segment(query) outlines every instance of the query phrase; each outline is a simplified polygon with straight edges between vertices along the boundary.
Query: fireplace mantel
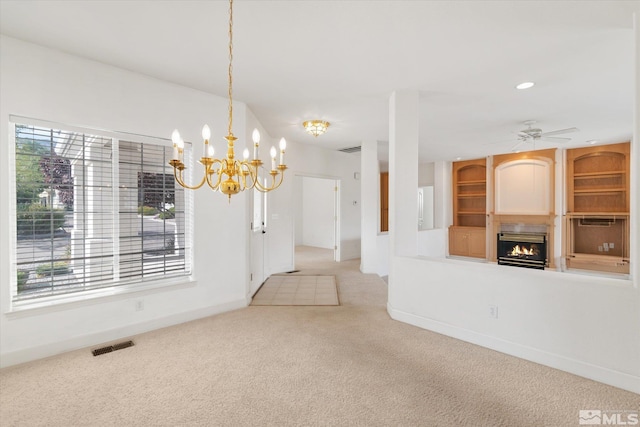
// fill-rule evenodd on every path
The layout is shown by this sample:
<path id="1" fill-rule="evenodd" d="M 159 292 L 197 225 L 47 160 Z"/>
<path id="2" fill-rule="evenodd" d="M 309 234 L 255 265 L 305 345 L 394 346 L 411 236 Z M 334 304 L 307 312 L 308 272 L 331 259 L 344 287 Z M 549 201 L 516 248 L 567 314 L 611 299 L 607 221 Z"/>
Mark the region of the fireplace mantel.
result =
<path id="1" fill-rule="evenodd" d="M 490 217 L 490 223 L 492 226 L 491 234 L 493 243 L 490 246 L 490 260 L 497 262 L 497 246 L 496 238 L 497 234 L 505 230 L 507 225 L 512 225 L 517 227 L 516 231 L 525 232 L 534 230 L 538 232 L 541 228 L 545 229 L 547 237 L 547 257 L 550 268 L 555 268 L 554 257 L 554 232 L 555 214 L 541 215 L 504 215 L 491 212 Z M 509 228 L 507 231 L 514 231 Z"/>

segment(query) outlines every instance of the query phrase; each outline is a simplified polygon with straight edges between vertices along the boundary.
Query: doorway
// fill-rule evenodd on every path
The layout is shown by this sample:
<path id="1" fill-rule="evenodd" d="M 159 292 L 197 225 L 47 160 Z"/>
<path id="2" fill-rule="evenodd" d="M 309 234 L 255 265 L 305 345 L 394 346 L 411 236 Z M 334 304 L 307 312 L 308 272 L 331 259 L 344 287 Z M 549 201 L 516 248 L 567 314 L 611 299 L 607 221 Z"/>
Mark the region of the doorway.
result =
<path id="1" fill-rule="evenodd" d="M 296 257 L 304 252 L 305 264 L 310 261 L 309 255 L 318 254 L 318 262 L 326 261 L 328 253 L 334 262 L 340 260 L 339 235 L 339 203 L 340 181 L 334 178 L 311 176 L 296 176 L 294 186 L 295 195 L 294 236 L 294 265 L 297 265 Z"/>

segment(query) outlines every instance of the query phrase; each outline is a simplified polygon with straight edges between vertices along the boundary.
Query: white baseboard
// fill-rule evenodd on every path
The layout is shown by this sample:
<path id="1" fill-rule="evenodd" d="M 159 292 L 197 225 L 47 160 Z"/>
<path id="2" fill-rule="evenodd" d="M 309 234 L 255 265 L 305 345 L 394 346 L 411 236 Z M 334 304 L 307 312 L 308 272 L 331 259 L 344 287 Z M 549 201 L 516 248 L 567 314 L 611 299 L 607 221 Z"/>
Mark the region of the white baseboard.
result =
<path id="1" fill-rule="evenodd" d="M 568 357 L 515 343 L 491 336 L 484 335 L 471 330 L 461 328 L 434 320 L 398 310 L 387 304 L 387 310 L 392 319 L 406 323 L 441 334 L 530 361 L 609 385 L 640 394 L 640 377 L 613 370 Z"/>
<path id="2" fill-rule="evenodd" d="M 76 337 L 58 342 L 2 354 L 0 358 L 0 367 L 2 368 L 53 356 L 67 352 L 111 342 L 154 330 L 238 309 L 247 307 L 247 298 L 225 303 L 196 310 L 174 314 L 161 318 L 104 331 Z"/>

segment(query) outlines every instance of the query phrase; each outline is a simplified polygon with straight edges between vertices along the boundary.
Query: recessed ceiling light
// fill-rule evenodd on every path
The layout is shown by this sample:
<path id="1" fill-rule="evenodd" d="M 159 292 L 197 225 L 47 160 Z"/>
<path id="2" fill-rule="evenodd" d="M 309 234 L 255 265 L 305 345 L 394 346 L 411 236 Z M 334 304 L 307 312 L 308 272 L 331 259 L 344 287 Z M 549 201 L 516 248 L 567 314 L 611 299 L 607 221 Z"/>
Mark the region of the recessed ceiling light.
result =
<path id="1" fill-rule="evenodd" d="M 456 157 L 457 162 L 458 161 L 462 159 L 462 157 Z"/>
<path id="2" fill-rule="evenodd" d="M 533 82 L 525 82 L 518 84 L 516 87 L 516 89 L 522 90 L 523 89 L 527 89 L 532 87 L 536 84 Z"/>
<path id="3" fill-rule="evenodd" d="M 585 142 L 590 143 L 588 144 L 593 145 L 597 143 L 599 141 L 595 140 L 589 140 Z"/>

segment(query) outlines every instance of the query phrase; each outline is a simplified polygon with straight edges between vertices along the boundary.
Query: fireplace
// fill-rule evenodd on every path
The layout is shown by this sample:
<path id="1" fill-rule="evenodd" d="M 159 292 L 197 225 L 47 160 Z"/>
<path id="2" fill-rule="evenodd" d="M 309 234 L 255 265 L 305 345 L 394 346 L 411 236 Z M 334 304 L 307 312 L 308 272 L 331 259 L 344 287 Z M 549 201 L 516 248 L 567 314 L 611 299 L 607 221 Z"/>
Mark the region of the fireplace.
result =
<path id="1" fill-rule="evenodd" d="M 499 265 L 505 265 L 528 268 L 540 269 L 544 269 L 547 264 L 547 249 L 546 234 L 536 233 L 498 233 L 497 238 L 497 260 Z"/>

